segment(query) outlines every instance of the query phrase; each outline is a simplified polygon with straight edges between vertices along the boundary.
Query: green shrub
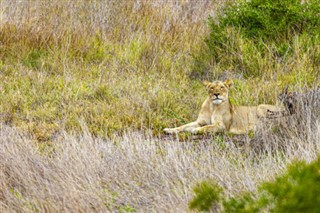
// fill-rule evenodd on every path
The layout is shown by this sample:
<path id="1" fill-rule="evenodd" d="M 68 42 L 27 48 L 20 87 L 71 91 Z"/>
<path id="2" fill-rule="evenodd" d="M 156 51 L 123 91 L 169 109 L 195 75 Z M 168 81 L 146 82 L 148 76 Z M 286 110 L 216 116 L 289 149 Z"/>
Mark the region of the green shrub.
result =
<path id="1" fill-rule="evenodd" d="M 320 155 L 317 160 L 308 164 L 303 161 L 296 162 L 289 166 L 286 173 L 276 178 L 274 181 L 261 184 L 261 185 L 256 192 L 247 192 L 240 196 L 229 198 L 222 198 L 220 188 L 216 189 L 216 186 L 212 184 L 210 185 L 205 182 L 201 184 L 194 190 L 196 194 L 195 198 L 190 203 L 190 207 L 203 211 L 207 211 L 213 208 L 212 206 L 222 205 L 222 212 L 262 212 L 266 211 L 273 212 L 320 212 Z"/>
<path id="2" fill-rule="evenodd" d="M 309 164 L 305 162 L 297 162 L 289 167 L 287 173 L 279 177 L 273 182 L 263 184 L 260 190 L 260 194 L 262 194 L 265 196 L 261 196 L 260 200 L 265 200 L 261 203 L 265 206 L 269 206 L 273 212 L 320 212 L 320 156 L 317 160 Z"/>
<path id="3" fill-rule="evenodd" d="M 212 181 L 204 181 L 197 185 L 194 189 L 194 191 L 196 195 L 193 199 L 189 204 L 189 208 L 192 209 L 199 209 L 203 211 L 207 211 L 211 209 L 212 208 L 218 208 L 218 206 L 217 206 L 221 199 L 221 195 L 220 195 L 222 190 L 221 187 L 214 182 Z"/>
<path id="4" fill-rule="evenodd" d="M 224 29 L 227 27 L 232 26 L 239 28 L 242 35 L 247 38 L 270 40 L 276 41 L 280 43 L 284 40 L 290 39 L 294 36 L 306 32 L 310 34 L 319 33 L 319 26 L 320 22 L 319 15 L 319 0 L 305 1 L 307 2 L 301 5 L 301 0 L 254 0 L 250 1 L 241 1 L 237 4 L 225 8 L 225 16 L 220 16 L 220 22 L 219 26 Z"/>
<path id="5" fill-rule="evenodd" d="M 228 70 L 240 70 L 245 77 L 255 77 L 260 76 L 266 72 L 267 68 L 274 69 L 275 64 L 282 61 L 286 61 L 288 57 L 293 54 L 295 49 L 302 51 L 306 51 L 303 46 L 310 42 L 314 43 L 319 40 L 320 28 L 320 0 L 314 0 L 307 1 L 302 5 L 300 0 L 254 0 L 248 1 L 240 0 L 233 4 L 227 5 L 222 9 L 220 14 L 215 18 L 210 17 L 208 21 L 210 33 L 205 42 L 208 50 L 195 56 L 195 64 L 192 76 L 197 78 L 208 74 L 208 69 L 212 69 L 213 64 L 218 64 L 221 72 Z M 294 45 L 294 41 L 302 35 L 307 35 L 298 47 Z M 267 62 L 274 66 L 266 67 Z"/>

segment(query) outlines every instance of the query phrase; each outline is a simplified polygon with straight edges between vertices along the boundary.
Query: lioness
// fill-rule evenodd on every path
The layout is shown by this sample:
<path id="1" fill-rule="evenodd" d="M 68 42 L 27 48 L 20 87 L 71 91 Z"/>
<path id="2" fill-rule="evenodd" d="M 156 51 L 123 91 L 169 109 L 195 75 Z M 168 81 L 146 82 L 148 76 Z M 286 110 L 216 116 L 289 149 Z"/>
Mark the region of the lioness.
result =
<path id="1" fill-rule="evenodd" d="M 213 133 L 222 132 L 226 131 L 235 134 L 246 134 L 249 130 L 253 130 L 261 117 L 267 117 L 268 113 L 277 111 L 281 111 L 278 107 L 271 105 L 262 104 L 257 106 L 232 106 L 228 98 L 228 93 L 233 84 L 232 80 L 229 79 L 223 82 L 219 81 L 210 82 L 206 81 L 204 83 L 210 96 L 203 103 L 199 114 L 197 120 L 188 124 L 179 127 L 173 128 L 165 128 L 164 132 L 171 134 L 182 132 L 182 131 L 189 132 L 196 134 L 201 133 Z"/>

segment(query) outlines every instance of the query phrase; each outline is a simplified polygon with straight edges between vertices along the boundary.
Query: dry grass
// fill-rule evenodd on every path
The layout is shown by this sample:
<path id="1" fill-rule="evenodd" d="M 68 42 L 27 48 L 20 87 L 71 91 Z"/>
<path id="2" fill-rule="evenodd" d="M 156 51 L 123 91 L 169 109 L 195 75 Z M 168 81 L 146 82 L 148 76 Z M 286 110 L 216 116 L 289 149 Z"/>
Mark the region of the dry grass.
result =
<path id="1" fill-rule="evenodd" d="M 271 152 L 275 150 L 281 150 L 286 153 L 289 147 L 298 149 L 307 145 L 310 149 L 319 150 L 319 142 L 318 133 L 320 126 L 320 101 L 319 97 L 320 93 L 319 89 L 306 91 L 289 96 L 289 99 L 284 99 L 285 102 L 289 100 L 294 108 L 294 112 L 291 116 L 288 108 L 286 111 L 287 115 L 274 119 L 268 120 L 266 126 L 256 131 L 252 143 L 253 149 L 263 153 L 264 152 Z M 294 156 L 294 153 L 289 154 Z M 290 142 L 294 140 L 294 143 Z"/>
<path id="2" fill-rule="evenodd" d="M 50 146 L 40 151 L 30 138 L 21 134 L 14 128 L 3 125 L 0 131 L 0 207 L 2 212 L 106 212 L 111 211 L 130 212 L 134 211 L 141 212 L 187 212 L 187 204 L 192 196 L 192 189 L 199 180 L 214 178 L 226 191 L 228 195 L 235 195 L 248 190 L 253 191 L 261 182 L 273 179 L 277 174 L 281 173 L 288 163 L 295 159 L 304 159 L 310 161 L 316 158 L 320 148 L 317 143 L 320 139 L 319 120 L 315 131 L 305 140 L 296 138 L 286 139 L 286 153 L 266 148 L 264 155 L 257 157 L 256 152 L 247 145 L 239 146 L 228 139 L 219 144 L 213 138 L 196 142 L 181 143 L 175 140 L 163 140 L 139 133 L 131 133 L 105 140 L 94 138 L 86 131 L 80 136 L 74 136 L 63 134 Z M 269 141 L 269 146 L 274 142 Z"/>

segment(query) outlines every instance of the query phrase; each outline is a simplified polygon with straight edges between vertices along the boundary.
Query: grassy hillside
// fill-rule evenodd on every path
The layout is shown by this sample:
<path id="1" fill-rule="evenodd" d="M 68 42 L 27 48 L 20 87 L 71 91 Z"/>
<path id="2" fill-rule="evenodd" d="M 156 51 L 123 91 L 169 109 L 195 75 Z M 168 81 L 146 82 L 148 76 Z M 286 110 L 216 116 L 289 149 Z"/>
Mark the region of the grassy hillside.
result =
<path id="1" fill-rule="evenodd" d="M 259 103 L 280 104 L 277 97 L 286 85 L 291 90 L 315 89 L 319 85 L 320 53 L 319 36 L 304 33 L 281 38 L 281 42 L 274 40 L 261 40 L 250 37 L 226 22 L 217 34 L 213 33 L 227 5 L 233 5 L 234 0 L 173 1 L 169 0 L 147 1 L 122 0 L 94 1 L 79 0 L 51 1 L 36 0 L 30 1 L 17 1 L 1 0 L 0 6 L 0 212 L 55 212 L 59 211 L 70 212 L 110 211 L 114 212 L 155 211 L 187 211 L 193 188 L 199 180 L 212 178 L 223 188 L 226 196 L 236 196 L 245 191 L 254 191 L 262 181 L 271 180 L 285 168 L 288 163 L 297 158 L 310 161 L 316 158 L 320 149 L 319 110 L 320 101 L 310 109 L 304 109 L 300 114 L 266 124 L 254 134 L 241 136 L 219 135 L 195 139 L 187 134 L 179 137 L 163 136 L 163 127 L 180 125 L 196 119 L 198 111 L 207 94 L 201 81 L 231 78 L 236 82 L 230 94 L 232 103 L 253 105 Z"/>
<path id="2" fill-rule="evenodd" d="M 94 1 L 88 5 L 85 1 L 63 1 L 53 2 L 33 1 L 2 1 L 1 11 L 0 34 L 1 43 L 0 64 L 1 96 L 0 101 L 2 122 L 16 126 L 31 133 L 40 141 L 51 140 L 59 131 L 80 132 L 79 120 L 86 122 L 91 133 L 97 136 L 103 137 L 126 130 L 147 130 L 152 129 L 155 134 L 162 131 L 163 127 L 176 125 L 195 119 L 197 111 L 205 97 L 205 91 L 200 82 L 204 79 L 211 80 L 229 77 L 235 79 L 236 84 L 232 96 L 234 102 L 240 104 L 275 103 L 277 94 L 287 84 L 293 87 L 311 85 L 315 82 L 315 71 L 320 66 L 311 61 L 314 57 L 308 57 L 313 53 L 319 53 L 319 46 L 306 46 L 304 38 L 297 38 L 292 45 L 296 45 L 295 52 L 284 62 L 269 54 L 262 59 L 248 40 L 240 38 L 237 32 L 231 32 L 234 44 L 229 44 L 230 48 L 242 48 L 231 53 L 223 53 L 218 63 L 205 62 L 209 47 L 205 42 L 210 29 L 206 23 L 209 15 L 216 16 L 221 8 L 221 2 L 208 0 L 199 2 L 145 1 Z M 257 74 L 251 77 L 245 74 L 253 69 Z"/>
<path id="3" fill-rule="evenodd" d="M 204 1 L 200 3 L 177 3 L 161 1 L 157 3 L 128 1 L 109 1 L 103 2 L 95 1 L 88 5 L 87 1 L 27 2 L 8 2 L 2 3 L 1 35 L 0 33 L 2 51 L 0 55 L 1 83 L 1 91 L 2 121 L 17 126 L 32 133 L 40 140 L 47 140 L 62 129 L 70 131 L 80 131 L 79 120 L 85 121 L 93 134 L 104 137 L 113 133 L 127 129 L 137 129 L 144 130 L 152 128 L 156 133 L 166 125 L 184 122 L 190 118 L 203 99 L 204 94 L 198 81 L 191 81 L 188 76 L 192 65 L 192 53 L 200 49 L 207 28 L 203 21 L 214 8 L 212 1 Z M 195 101 L 189 98 L 195 96 Z"/>

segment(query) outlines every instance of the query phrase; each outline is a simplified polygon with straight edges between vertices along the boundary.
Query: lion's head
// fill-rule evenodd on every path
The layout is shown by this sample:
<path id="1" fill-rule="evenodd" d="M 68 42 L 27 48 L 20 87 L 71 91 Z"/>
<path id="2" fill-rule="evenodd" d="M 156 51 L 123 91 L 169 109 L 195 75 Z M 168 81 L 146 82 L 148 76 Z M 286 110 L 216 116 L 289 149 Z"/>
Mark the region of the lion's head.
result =
<path id="1" fill-rule="evenodd" d="M 233 84 L 233 81 L 229 79 L 223 82 L 221 81 L 216 81 L 212 82 L 204 81 L 204 85 L 205 85 L 209 94 L 210 99 L 211 99 L 213 104 L 218 105 L 226 101 L 228 101 L 228 93 L 230 88 Z"/>

